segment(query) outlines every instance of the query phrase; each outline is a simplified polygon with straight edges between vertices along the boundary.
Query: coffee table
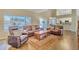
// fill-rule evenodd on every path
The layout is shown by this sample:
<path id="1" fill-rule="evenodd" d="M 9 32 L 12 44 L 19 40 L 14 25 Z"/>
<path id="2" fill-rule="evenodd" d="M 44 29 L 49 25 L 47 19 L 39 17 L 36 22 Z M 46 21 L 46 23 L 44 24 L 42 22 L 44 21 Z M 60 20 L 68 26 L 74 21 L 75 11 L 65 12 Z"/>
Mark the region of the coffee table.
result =
<path id="1" fill-rule="evenodd" d="M 47 35 L 47 31 L 36 31 L 38 32 L 34 32 L 34 34 L 35 38 L 39 40 L 44 39 Z"/>

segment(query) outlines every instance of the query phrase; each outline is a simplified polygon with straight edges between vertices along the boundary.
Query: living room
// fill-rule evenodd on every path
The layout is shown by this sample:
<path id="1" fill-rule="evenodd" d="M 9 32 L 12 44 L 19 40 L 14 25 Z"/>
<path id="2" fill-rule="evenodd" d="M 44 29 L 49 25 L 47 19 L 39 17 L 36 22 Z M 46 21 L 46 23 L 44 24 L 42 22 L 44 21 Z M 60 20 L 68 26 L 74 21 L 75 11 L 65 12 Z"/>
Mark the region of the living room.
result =
<path id="1" fill-rule="evenodd" d="M 76 44 L 77 40 L 76 36 L 77 30 L 77 25 L 76 10 L 72 9 L 1 9 L 0 12 L 0 35 L 1 33 L 0 38 L 0 43 L 1 41 L 0 45 L 1 43 L 0 47 L 1 45 L 0 49 L 6 50 L 4 49 L 11 50 L 52 50 L 52 49 L 56 50 L 60 49 L 58 50 L 64 49 L 62 50 L 69 49 L 77 49 L 77 42 Z"/>

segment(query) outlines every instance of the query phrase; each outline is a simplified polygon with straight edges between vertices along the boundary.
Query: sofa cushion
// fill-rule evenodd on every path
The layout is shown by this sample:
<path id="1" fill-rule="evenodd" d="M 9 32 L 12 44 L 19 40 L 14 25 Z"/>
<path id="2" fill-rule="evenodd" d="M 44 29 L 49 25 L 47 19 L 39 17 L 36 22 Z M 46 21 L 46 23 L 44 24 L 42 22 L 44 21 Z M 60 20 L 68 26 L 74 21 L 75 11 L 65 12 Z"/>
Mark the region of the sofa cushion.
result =
<path id="1" fill-rule="evenodd" d="M 20 37 L 21 41 L 26 40 L 24 39 L 28 36 L 26 35 L 21 35 Z"/>
<path id="2" fill-rule="evenodd" d="M 15 30 L 13 31 L 14 35 L 15 36 L 20 36 L 22 34 L 22 30 Z"/>
<path id="3" fill-rule="evenodd" d="M 35 31 L 28 31 L 28 33 L 33 33 Z"/>

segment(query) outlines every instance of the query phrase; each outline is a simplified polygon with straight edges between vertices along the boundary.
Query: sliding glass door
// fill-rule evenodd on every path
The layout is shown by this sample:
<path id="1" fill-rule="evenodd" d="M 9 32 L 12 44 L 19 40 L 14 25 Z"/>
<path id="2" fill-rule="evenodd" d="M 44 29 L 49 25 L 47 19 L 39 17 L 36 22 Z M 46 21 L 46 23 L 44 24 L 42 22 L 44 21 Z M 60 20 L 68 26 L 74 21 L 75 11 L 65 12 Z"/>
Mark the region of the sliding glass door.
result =
<path id="1" fill-rule="evenodd" d="M 47 20 L 43 18 L 40 18 L 39 22 L 39 26 L 42 28 L 46 29 L 48 25 Z"/>

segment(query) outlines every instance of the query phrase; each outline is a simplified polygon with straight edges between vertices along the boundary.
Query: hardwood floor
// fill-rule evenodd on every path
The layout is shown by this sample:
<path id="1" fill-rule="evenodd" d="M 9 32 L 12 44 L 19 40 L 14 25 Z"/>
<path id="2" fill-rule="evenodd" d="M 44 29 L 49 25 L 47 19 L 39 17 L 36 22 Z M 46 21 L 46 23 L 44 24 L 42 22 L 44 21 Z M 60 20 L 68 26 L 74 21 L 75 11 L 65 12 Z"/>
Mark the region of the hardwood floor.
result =
<path id="1" fill-rule="evenodd" d="M 77 49 L 77 44 L 76 46 L 77 40 L 76 42 L 77 38 L 76 40 L 76 34 L 74 32 L 68 31 L 64 31 L 64 32 L 63 36 L 50 35 L 45 38 L 44 39 L 39 41 L 40 40 L 35 39 L 34 37 L 30 37 L 28 42 L 24 44 L 19 48 L 16 48 L 10 47 L 9 50 L 70 50 Z"/>
<path id="2" fill-rule="evenodd" d="M 64 35 L 63 36 L 61 41 L 60 39 L 59 45 L 58 43 L 57 50 L 63 49 L 61 50 L 68 50 L 77 49 L 78 46 L 77 45 L 76 33 L 68 31 L 64 31 Z"/>

